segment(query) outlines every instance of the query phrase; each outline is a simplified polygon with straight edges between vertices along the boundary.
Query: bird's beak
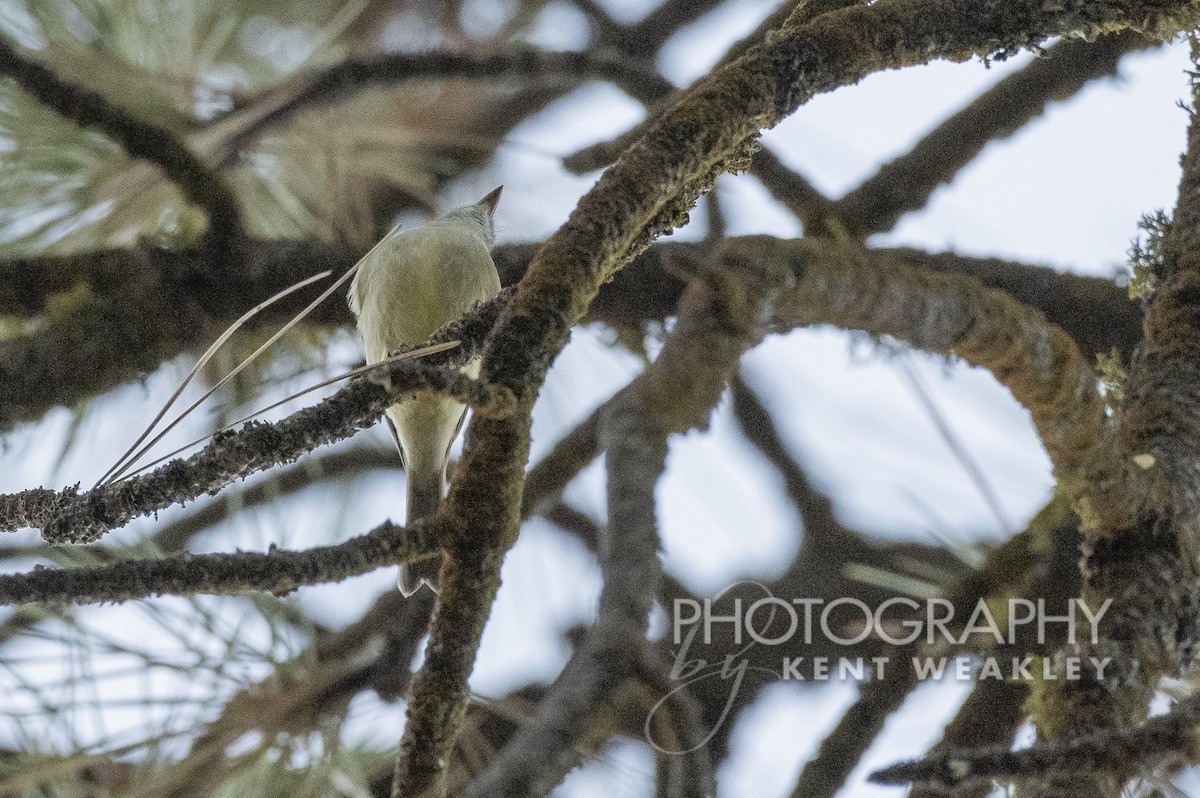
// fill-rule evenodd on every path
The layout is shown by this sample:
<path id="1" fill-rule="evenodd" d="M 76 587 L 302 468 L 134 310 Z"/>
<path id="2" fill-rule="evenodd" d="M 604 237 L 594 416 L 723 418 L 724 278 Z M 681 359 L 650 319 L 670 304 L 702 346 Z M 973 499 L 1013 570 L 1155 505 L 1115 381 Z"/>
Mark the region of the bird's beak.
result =
<path id="1" fill-rule="evenodd" d="M 481 199 L 478 204 L 487 208 L 489 214 L 493 214 L 498 204 L 501 193 L 503 189 L 503 185 L 501 185 Z"/>

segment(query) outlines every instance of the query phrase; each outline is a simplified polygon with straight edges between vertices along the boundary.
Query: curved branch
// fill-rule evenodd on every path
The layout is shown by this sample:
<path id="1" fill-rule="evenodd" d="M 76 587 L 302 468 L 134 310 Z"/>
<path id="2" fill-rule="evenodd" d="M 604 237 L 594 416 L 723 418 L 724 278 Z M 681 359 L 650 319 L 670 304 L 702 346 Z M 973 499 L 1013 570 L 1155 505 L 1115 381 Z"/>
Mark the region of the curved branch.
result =
<path id="1" fill-rule="evenodd" d="M 971 279 L 914 269 L 897 260 L 874 256 L 860 261 L 852 249 L 843 247 L 841 257 L 832 249 L 812 247 L 802 240 L 780 248 L 776 242 L 747 240 L 739 245 L 743 257 L 770 257 L 772 252 L 789 260 L 797 276 L 797 288 L 782 301 L 775 321 L 780 327 L 824 323 L 897 337 L 917 348 L 936 353 L 956 355 L 973 364 L 989 369 L 1028 410 L 1054 465 L 1064 475 L 1075 473 L 1093 457 L 1107 438 L 1106 412 L 1094 372 L 1068 334 L 1048 323 L 1041 313 Z"/>
<path id="2" fill-rule="evenodd" d="M 281 86 L 273 88 L 251 106 L 215 123 L 205 135 L 219 137 L 223 150 L 215 156 L 224 162 L 265 130 L 288 120 L 303 110 L 336 102 L 351 93 L 370 87 L 390 86 L 412 80 L 444 78 L 494 79 L 518 76 L 536 79 L 541 82 L 557 78 L 609 80 L 638 100 L 648 102 L 673 90 L 671 83 L 639 60 L 608 57 L 597 53 L 510 48 L 502 52 L 485 55 L 449 52 L 391 53 L 347 60 L 317 73 L 299 76 Z"/>
<path id="3" fill-rule="evenodd" d="M 499 565 L 516 536 L 533 401 L 549 367 L 600 287 L 659 235 L 681 223 L 697 197 L 709 188 L 719 173 L 744 166 L 760 128 L 772 126 L 812 96 L 856 81 L 873 71 L 977 53 L 1001 53 L 1037 43 L 1048 36 L 1081 29 L 1091 35 L 1108 26 L 1162 24 L 1169 13 L 1195 12 L 1187 2 L 1134 2 L 1043 4 L 1028 1 L 981 5 L 969 0 L 909 0 L 849 8 L 821 16 L 800 29 L 786 26 L 764 46 L 717 71 L 691 89 L 634 144 L 581 201 L 569 219 L 536 254 L 485 350 L 481 372 L 484 380 L 511 388 L 521 411 L 507 419 L 475 418 L 468 429 L 466 447 L 446 504 L 459 529 L 446 549 L 439 609 L 432 624 L 426 662 L 415 680 L 393 786 L 393 795 L 436 795 L 445 792 L 445 767 L 465 714 L 469 694 L 467 680 L 499 581 Z M 1059 440 L 1059 403 L 1035 390 L 1027 393 L 1036 413 L 1051 406 L 1055 412 L 1038 420 L 1050 450 L 1071 456 L 1089 447 L 1071 437 Z M 1064 428 L 1072 433 L 1092 418 Z M 685 412 L 670 422 L 691 420 Z M 1013 390 L 1042 387 L 1036 382 Z"/>
<path id="4" fill-rule="evenodd" d="M 999 82 L 923 138 L 906 153 L 880 168 L 875 174 L 834 204 L 830 211 L 853 236 L 862 238 L 891 228 L 904 213 L 923 208 L 936 188 L 949 182 L 991 142 L 1009 137 L 1046 111 L 1051 103 L 1066 101 L 1097 79 L 1116 75 L 1119 62 L 1125 54 L 1161 44 L 1130 30 L 1099 38 L 1096 42 L 1063 41 L 1048 50 L 1044 56 Z"/>

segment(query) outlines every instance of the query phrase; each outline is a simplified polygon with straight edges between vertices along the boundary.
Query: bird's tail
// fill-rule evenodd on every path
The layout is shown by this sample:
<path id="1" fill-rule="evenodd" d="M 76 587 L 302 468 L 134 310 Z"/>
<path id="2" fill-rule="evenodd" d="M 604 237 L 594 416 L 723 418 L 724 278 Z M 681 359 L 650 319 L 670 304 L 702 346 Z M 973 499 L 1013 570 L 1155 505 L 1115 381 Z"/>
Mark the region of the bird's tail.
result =
<path id="1" fill-rule="evenodd" d="M 424 469 L 414 469 L 407 473 L 407 524 L 412 525 L 415 521 L 432 516 L 436 513 L 442 497 L 444 478 L 444 469 L 433 469 L 431 473 L 424 473 Z M 398 577 L 398 588 L 405 597 L 409 597 L 426 585 L 436 594 L 441 559 L 440 556 L 400 566 Z"/>

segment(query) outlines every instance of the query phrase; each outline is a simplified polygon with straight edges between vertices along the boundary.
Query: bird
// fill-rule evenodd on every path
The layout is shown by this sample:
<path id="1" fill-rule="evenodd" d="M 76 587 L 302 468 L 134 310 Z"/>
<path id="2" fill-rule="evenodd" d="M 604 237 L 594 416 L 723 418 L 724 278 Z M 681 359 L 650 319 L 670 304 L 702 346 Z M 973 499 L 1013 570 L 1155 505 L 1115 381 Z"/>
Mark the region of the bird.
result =
<path id="1" fill-rule="evenodd" d="M 478 305 L 495 297 L 501 289 L 499 276 L 491 254 L 494 237 L 493 217 L 503 186 L 498 187 L 474 204 L 456 208 L 413 230 L 390 232 L 361 262 L 347 295 L 363 342 L 367 365 L 378 363 L 397 350 L 420 345 L 444 325 L 464 317 Z M 384 412 L 398 448 L 407 483 L 406 524 L 435 515 L 443 496 L 450 449 L 461 428 L 466 409 L 458 400 L 425 392 L 407 394 Z M 426 585 L 436 593 L 439 558 L 400 566 L 398 588 L 408 598 Z M 467 375 L 477 378 L 481 364 L 477 357 L 460 368 Z"/>

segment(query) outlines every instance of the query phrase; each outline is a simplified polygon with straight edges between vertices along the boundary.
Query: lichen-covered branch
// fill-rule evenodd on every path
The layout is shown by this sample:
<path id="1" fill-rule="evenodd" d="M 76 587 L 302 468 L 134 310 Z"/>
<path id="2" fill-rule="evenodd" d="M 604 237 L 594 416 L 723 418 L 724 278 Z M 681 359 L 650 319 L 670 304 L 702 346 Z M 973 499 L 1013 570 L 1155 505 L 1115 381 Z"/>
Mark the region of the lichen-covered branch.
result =
<path id="1" fill-rule="evenodd" d="M 1042 4 L 1018 2 L 982 6 L 966 0 L 908 0 L 847 9 L 820 16 L 801 28 L 785 26 L 763 46 L 715 72 L 683 94 L 608 171 L 534 257 L 484 352 L 482 379 L 511 389 L 521 411 L 506 419 L 476 418 L 468 428 L 466 448 L 446 504 L 455 527 L 442 570 L 442 597 L 432 625 L 426 663 L 415 680 L 393 791 L 396 798 L 444 794 L 446 761 L 464 716 L 468 695 L 466 682 L 499 581 L 499 563 L 517 535 L 532 404 L 549 366 L 603 284 L 646 247 L 656 235 L 681 223 L 694 201 L 722 171 L 744 167 L 759 129 L 773 125 L 815 94 L 851 83 L 874 71 L 948 58 L 1001 53 L 1041 42 L 1045 37 L 1081 30 L 1090 35 L 1113 27 L 1179 25 L 1195 20 L 1195 6 L 1183 1 Z M 1021 373 L 1023 348 L 978 341 L 971 353 L 987 359 L 1031 409 L 1050 450 L 1068 468 L 1092 447 L 1074 433 L 1098 427 L 1078 374 L 1065 381 L 1035 379 L 1053 367 L 1071 370 L 1071 357 L 1056 363 L 1032 359 L 1034 377 Z M 1050 353 L 1067 356 L 1069 337 L 1049 332 Z M 1063 418 L 1065 405 L 1084 412 L 1083 422 Z M 663 397 L 675 400 L 692 381 Z M 1067 389 L 1064 394 L 1042 392 L 1051 385 Z M 1017 363 L 1007 364 L 1004 355 L 1018 355 Z"/>
<path id="2" fill-rule="evenodd" d="M 725 257 L 714 268 L 690 284 L 681 304 L 679 321 L 655 363 L 608 404 L 596 434 L 607 454 L 609 524 L 602 531 L 601 560 L 604 583 L 597 620 L 529 723 L 521 729 L 484 774 L 470 786 L 467 795 L 545 795 L 580 759 L 579 741 L 621 685 L 636 673 L 661 572 L 653 490 L 664 466 L 667 434 L 704 426 L 743 352 L 762 338 L 774 299 L 791 285 L 792 275 L 778 263 L 761 263 Z"/>
<path id="3" fill-rule="evenodd" d="M 136 559 L 94 568 L 36 569 L 28 573 L 0 575 L 0 604 L 39 603 L 86 603 L 135 600 L 160 595 L 231 594 L 253 591 L 288 592 L 300 586 L 338 581 L 385 566 L 411 561 L 436 551 L 441 539 L 441 528 L 427 522 L 405 529 L 387 522 L 368 533 L 342 543 L 300 551 L 272 550 L 267 553 L 239 552 L 224 554 L 180 555 L 157 559 Z"/>
<path id="4" fill-rule="evenodd" d="M 43 311 L 47 297 L 83 282 L 88 290 L 89 302 L 42 334 L 0 343 L 0 430 L 41 417 L 51 407 L 96 395 L 156 369 L 162 362 L 212 338 L 247 309 L 284 287 L 324 270 L 340 273 L 354 264 L 355 254 L 344 247 L 303 242 L 254 240 L 244 247 L 246 267 L 223 292 L 220 304 L 214 304 L 186 275 L 209 262 L 203 251 L 144 248 L 0 262 L 0 312 L 33 317 Z M 1089 357 L 1116 348 L 1127 357 L 1141 336 L 1140 311 L 1114 282 L 998 259 L 922 253 L 915 250 L 869 250 L 884 257 L 895 256 L 918 267 L 971 275 L 1043 311 L 1049 320 L 1069 332 Z M 710 249 L 699 244 L 669 242 L 654 245 L 604 285 L 589 307 L 585 320 L 621 327 L 661 321 L 674 314 L 683 285 L 674 264 L 685 270 L 709 256 Z M 531 243 L 498 246 L 493 254 L 505 285 L 515 284 L 523 275 L 537 247 Z M 348 324 L 352 321 L 344 302 L 324 302 L 310 318 L 316 323 Z M 263 312 L 254 322 L 263 326 L 282 323 L 301 307 L 289 298 Z M 832 242 L 813 242 L 812 246 L 838 247 Z"/>
<path id="5" fill-rule="evenodd" d="M 1046 601 L 1048 606 L 1057 606 L 1071 596 L 1078 583 L 1062 573 L 1075 570 L 1077 538 L 1069 502 L 1057 495 L 1018 533 L 990 553 L 983 565 L 962 575 L 946 592 L 946 598 L 959 608 L 975 606 L 981 600 L 1014 594 Z M 791 798 L 832 798 L 841 788 L 892 714 L 920 682 L 914 669 L 901 664 L 888 670 L 882 678 L 861 685 L 859 696 L 822 743 L 816 756 L 803 768 Z M 920 641 L 887 651 L 893 663 L 906 663 L 912 655 L 923 652 Z M 1041 652 L 1023 628 L 1014 635 L 1018 642 L 1015 651 L 1021 655 Z M 1003 734 L 1004 724 L 992 724 L 993 733 Z M 1017 724 L 1022 716 L 1017 712 Z"/>
<path id="6" fill-rule="evenodd" d="M 834 250 L 798 241 L 786 246 L 767 240 L 747 239 L 740 243 L 747 257 L 770 257 L 772 251 L 790 262 L 797 275 L 797 288 L 781 301 L 775 323 L 781 327 L 820 323 L 890 335 L 926 351 L 954 355 L 991 371 L 1029 411 L 1053 463 L 1064 477 L 1078 471 L 1094 457 L 1105 437 L 1106 415 L 1093 370 L 1067 334 L 1046 322 L 1043 315 L 994 289 L 987 288 L 973 280 L 911 268 L 900 261 L 876 256 L 859 262 L 853 248 L 842 248 L 840 256 Z"/>
<path id="7" fill-rule="evenodd" d="M 724 67 L 744 55 L 752 48 L 764 44 L 768 34 L 780 28 L 786 23 L 794 28 L 800 27 L 820 15 L 854 4 L 862 0 L 789 0 L 782 3 L 751 32 L 728 48 L 714 66 L 714 70 Z M 614 138 L 591 145 L 563 158 L 563 166 L 572 173 L 580 174 L 604 167 L 612 163 L 647 131 L 658 114 L 651 112 L 647 119 Z M 621 46 L 629 53 L 640 53 L 636 40 L 622 39 Z M 665 9 L 665 5 L 657 11 Z"/>
<path id="8" fill-rule="evenodd" d="M 1006 745 L 1011 748 L 1013 738 L 1025 719 L 1024 704 L 1030 693 L 1028 686 L 1020 682 L 986 680 L 977 682 L 953 719 L 947 724 L 941 740 L 930 753 L 939 754 L 951 749 L 959 749 Z M 989 781 L 973 788 L 963 787 L 955 791 L 955 798 L 985 798 L 993 792 L 993 783 Z M 927 784 L 914 784 L 909 793 L 909 798 L 945 798 L 945 791 Z"/>
<path id="9" fill-rule="evenodd" d="M 1081 643 L 1068 651 L 1089 656 L 1111 656 L 1113 661 L 1105 676 L 1067 682 L 1049 682 L 1037 697 L 1033 717 L 1041 736 L 1053 746 L 1086 748 L 1097 734 L 1104 740 L 1156 727 L 1145 721 L 1152 694 L 1163 676 L 1175 676 L 1194 666 L 1200 643 L 1200 525 L 1200 396 L 1197 392 L 1200 336 L 1196 320 L 1200 312 L 1200 259 L 1196 253 L 1200 204 L 1200 116 L 1192 112 L 1176 209 L 1161 246 L 1162 260 L 1155 265 L 1159 282 L 1146 307 L 1144 342 L 1135 357 L 1125 387 L 1125 400 L 1116 413 L 1119 424 L 1119 468 L 1104 484 L 1094 479 L 1090 497 L 1091 522 L 1085 531 L 1085 598 L 1094 603 L 1113 599 L 1098 640 Z M 1117 795 L 1125 781 L 1138 773 L 1139 757 L 1114 757 L 1108 766 L 1030 786 L 1029 795 Z"/>
<path id="10" fill-rule="evenodd" d="M 636 401 L 625 400 L 612 406 L 601 433 L 607 444 L 609 523 L 602 531 L 601 561 L 604 584 L 597 620 L 543 700 L 533 718 L 521 728 L 484 773 L 467 788 L 466 796 L 538 796 L 547 794 L 581 758 L 580 741 L 596 724 L 596 715 L 603 715 L 617 690 L 634 675 L 661 573 L 653 491 L 665 463 L 666 434 L 638 411 Z"/>
<path id="11" fill-rule="evenodd" d="M 385 369 L 390 384 L 389 388 L 366 379 L 357 381 L 317 404 L 299 411 L 275 423 L 249 421 L 240 430 L 217 433 L 203 450 L 185 459 L 173 460 L 154 471 L 80 493 L 77 487 L 57 491 L 41 488 L 0 496 L 0 530 L 10 531 L 29 526 L 42 528 L 44 538 L 51 543 L 78 543 L 95 541 L 106 532 L 140 516 L 216 491 L 233 480 L 294 459 L 319 446 L 343 439 L 373 424 L 398 394 L 417 389 L 437 391 L 476 406 L 483 415 L 503 416 L 513 411 L 512 395 L 502 387 L 483 385 L 456 371 L 402 361 Z M 439 338 L 462 328 L 455 325 L 439 334 Z M 470 353 L 459 352 L 459 359 Z"/>

